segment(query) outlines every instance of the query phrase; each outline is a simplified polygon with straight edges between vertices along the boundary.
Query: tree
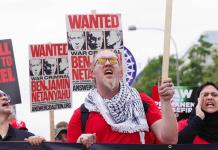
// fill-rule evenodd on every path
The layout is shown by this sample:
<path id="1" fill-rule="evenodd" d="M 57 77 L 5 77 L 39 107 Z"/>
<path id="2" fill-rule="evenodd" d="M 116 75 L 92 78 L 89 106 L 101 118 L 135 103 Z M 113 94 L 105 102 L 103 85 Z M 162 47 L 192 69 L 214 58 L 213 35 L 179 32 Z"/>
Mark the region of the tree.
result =
<path id="1" fill-rule="evenodd" d="M 215 48 L 213 52 L 212 50 L 212 54 L 211 58 L 212 56 L 212 61 L 213 61 L 205 70 L 205 75 L 203 79 L 204 82 L 209 81 L 211 81 L 218 85 L 218 76 L 217 78 L 218 74 L 218 68 L 217 70 L 218 62 L 218 50 L 216 49 Z"/>
<path id="2" fill-rule="evenodd" d="M 217 70 L 215 64 L 217 65 L 217 50 L 212 46 L 214 45 L 205 40 L 205 38 L 202 34 L 198 40 L 199 44 L 195 45 L 189 50 L 188 57 L 187 59 L 184 59 L 184 63 L 182 64 L 180 69 L 181 85 L 190 86 L 196 86 L 201 84 L 207 81 L 217 81 L 217 77 L 214 73 L 215 70 Z"/>
<path id="3" fill-rule="evenodd" d="M 154 58 L 148 61 L 148 63 L 143 70 L 137 77 L 135 83 L 132 85 L 139 91 L 143 91 L 147 94 L 151 96 L 151 90 L 153 85 L 157 84 L 158 79 L 160 79 L 161 75 L 162 60 L 162 56 L 157 57 L 159 58 Z M 170 59 L 169 73 L 169 77 L 172 78 L 173 82 L 176 83 L 176 58 L 173 56 L 171 56 Z"/>
<path id="4" fill-rule="evenodd" d="M 208 81 L 212 81 L 213 83 L 218 84 L 218 68 L 217 70 L 218 62 L 218 47 L 216 47 L 212 44 L 206 40 L 204 35 L 201 35 L 198 41 L 199 43 L 191 47 L 188 52 L 187 57 L 183 57 L 183 58 L 178 60 L 179 62 L 180 85 L 183 86 L 197 86 Z M 157 57 L 159 58 L 154 58 L 148 61 L 148 63 L 143 70 L 137 77 L 135 82 L 133 86 L 140 91 L 144 91 L 146 93 L 151 96 L 151 92 L 152 86 L 156 84 L 158 80 L 161 76 L 162 58 L 162 56 Z M 169 70 L 169 77 L 172 78 L 174 85 L 176 82 L 176 58 L 173 56 L 170 57 Z"/>

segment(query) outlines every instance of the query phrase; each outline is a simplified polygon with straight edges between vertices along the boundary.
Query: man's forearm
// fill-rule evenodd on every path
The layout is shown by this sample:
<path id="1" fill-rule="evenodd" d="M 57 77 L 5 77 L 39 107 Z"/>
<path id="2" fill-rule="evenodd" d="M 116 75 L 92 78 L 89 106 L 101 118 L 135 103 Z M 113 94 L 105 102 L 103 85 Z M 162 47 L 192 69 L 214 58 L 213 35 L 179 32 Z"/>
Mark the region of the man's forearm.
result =
<path id="1" fill-rule="evenodd" d="M 161 135 L 165 142 L 163 143 L 176 144 L 178 140 L 178 130 L 176 117 L 171 106 L 171 102 L 169 101 L 165 101 L 161 100 L 161 104 L 162 118 Z"/>

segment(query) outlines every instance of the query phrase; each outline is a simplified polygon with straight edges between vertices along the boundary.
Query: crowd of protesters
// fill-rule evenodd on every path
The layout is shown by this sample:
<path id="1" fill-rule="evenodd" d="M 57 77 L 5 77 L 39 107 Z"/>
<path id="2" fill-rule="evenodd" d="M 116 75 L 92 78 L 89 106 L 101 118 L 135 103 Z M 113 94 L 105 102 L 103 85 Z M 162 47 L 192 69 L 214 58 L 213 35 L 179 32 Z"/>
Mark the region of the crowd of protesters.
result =
<path id="1" fill-rule="evenodd" d="M 87 147 L 89 147 L 94 143 L 127 144 L 193 144 L 199 144 L 218 143 L 218 88 L 213 82 L 208 82 L 199 87 L 194 97 L 195 99 L 195 106 L 192 111 L 190 117 L 177 122 L 176 118 L 171 105 L 171 100 L 174 94 L 174 87 L 170 78 L 159 82 L 158 85 L 158 91 L 160 96 L 161 110 L 159 110 L 153 100 L 144 93 L 140 93 L 134 88 L 126 84 L 122 79 L 123 73 L 122 66 L 118 57 L 113 51 L 107 50 L 103 50 L 98 53 L 95 56 L 92 63 L 92 69 L 94 84 L 94 88 L 90 90 L 84 101 L 83 105 L 75 110 L 68 124 L 67 122 L 60 122 L 56 125 L 55 132 L 55 142 L 66 142 L 81 143 Z M 6 92 L 0 90 L 0 141 L 26 141 L 33 145 L 38 145 L 45 141 L 45 138 L 40 136 L 36 136 L 28 130 L 25 123 L 21 121 L 17 121 L 13 114 L 12 107 L 10 103 L 10 96 L 6 94 Z M 85 125 L 84 122 L 84 110 L 88 112 L 85 118 Z"/>

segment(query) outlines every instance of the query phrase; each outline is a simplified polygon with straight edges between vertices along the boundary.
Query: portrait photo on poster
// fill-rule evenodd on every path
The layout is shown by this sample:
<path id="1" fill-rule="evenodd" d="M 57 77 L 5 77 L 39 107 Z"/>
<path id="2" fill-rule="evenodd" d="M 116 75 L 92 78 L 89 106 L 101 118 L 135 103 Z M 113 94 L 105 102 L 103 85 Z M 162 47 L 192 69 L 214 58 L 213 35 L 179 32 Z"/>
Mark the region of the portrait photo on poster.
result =
<path id="1" fill-rule="evenodd" d="M 68 48 L 68 50 L 85 50 L 86 48 L 86 39 L 85 32 L 81 31 L 70 31 L 68 32 L 67 32 Z"/>
<path id="2" fill-rule="evenodd" d="M 104 31 L 100 31 L 102 30 L 98 31 L 88 31 L 87 34 L 87 39 L 88 49 L 91 50 L 95 50 L 104 49 L 105 45 L 104 47 Z"/>
<path id="3" fill-rule="evenodd" d="M 69 70 L 68 59 L 69 58 L 65 57 L 63 58 L 58 58 L 58 66 L 59 74 L 68 74 L 69 72 L 68 68 Z"/>
<path id="4" fill-rule="evenodd" d="M 32 59 L 32 61 L 31 59 L 29 63 L 31 64 L 29 64 L 30 72 L 30 76 L 38 76 L 42 75 L 42 60 L 40 59 Z"/>
<path id="5" fill-rule="evenodd" d="M 105 35 L 106 49 L 122 49 L 124 48 L 123 43 L 123 35 L 122 30 L 112 30 L 110 31 L 105 31 Z"/>
<path id="6" fill-rule="evenodd" d="M 43 69 L 44 75 L 56 75 L 57 73 L 57 62 L 56 58 L 47 58 L 43 59 Z"/>

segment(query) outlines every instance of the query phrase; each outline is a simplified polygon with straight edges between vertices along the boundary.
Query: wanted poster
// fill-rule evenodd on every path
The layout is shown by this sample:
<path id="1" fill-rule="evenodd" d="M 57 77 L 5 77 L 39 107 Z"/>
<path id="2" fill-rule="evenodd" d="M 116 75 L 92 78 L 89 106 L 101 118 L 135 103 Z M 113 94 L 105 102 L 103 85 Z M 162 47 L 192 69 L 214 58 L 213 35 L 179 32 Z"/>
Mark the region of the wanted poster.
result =
<path id="1" fill-rule="evenodd" d="M 69 67 L 67 51 L 67 43 L 60 43 L 54 44 L 48 43 L 50 44 L 35 44 L 29 46 L 29 65 L 30 85 L 30 89 L 31 97 L 30 95 L 31 103 L 31 111 L 34 112 L 46 110 L 53 110 L 67 108 L 71 108 L 71 99 L 69 71 Z"/>
<path id="2" fill-rule="evenodd" d="M 93 79 L 92 75 L 91 66 L 93 60 L 93 56 L 99 51 L 107 49 L 115 51 L 119 55 L 120 61 L 123 65 L 122 61 L 124 48 L 123 43 L 123 36 L 121 24 L 121 14 L 89 14 L 87 15 L 66 15 L 67 40 L 68 53 L 69 57 L 70 65 L 70 77 L 72 81 L 72 91 L 85 91 L 90 90 L 93 86 Z"/>

